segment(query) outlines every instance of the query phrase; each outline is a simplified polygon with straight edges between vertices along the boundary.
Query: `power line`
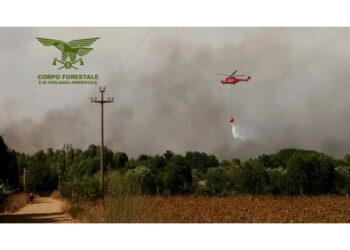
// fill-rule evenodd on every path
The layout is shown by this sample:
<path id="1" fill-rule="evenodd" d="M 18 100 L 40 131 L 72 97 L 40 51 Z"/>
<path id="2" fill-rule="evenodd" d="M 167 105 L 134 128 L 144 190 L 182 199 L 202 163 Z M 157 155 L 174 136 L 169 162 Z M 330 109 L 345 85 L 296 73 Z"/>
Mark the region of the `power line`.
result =
<path id="1" fill-rule="evenodd" d="M 114 76 L 116 79 L 119 74 L 124 68 L 136 53 L 139 49 L 143 43 L 146 39 L 148 35 L 152 32 L 152 28 L 150 28 L 144 35 L 135 48 L 129 55 L 122 65 L 121 65 L 117 71 Z"/>

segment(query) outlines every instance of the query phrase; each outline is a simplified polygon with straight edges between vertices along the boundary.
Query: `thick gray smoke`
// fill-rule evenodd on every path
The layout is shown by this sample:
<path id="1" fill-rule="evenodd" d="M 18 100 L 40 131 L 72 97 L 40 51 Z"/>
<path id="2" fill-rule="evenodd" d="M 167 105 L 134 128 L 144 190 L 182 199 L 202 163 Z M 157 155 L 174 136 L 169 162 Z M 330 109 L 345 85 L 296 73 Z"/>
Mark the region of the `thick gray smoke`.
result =
<path id="1" fill-rule="evenodd" d="M 120 73 L 111 77 L 107 87 L 106 95 L 116 97 L 115 103 L 106 105 L 105 128 L 105 137 L 106 145 L 114 150 L 126 152 L 131 155 L 136 156 L 142 153 L 151 154 L 159 154 L 169 149 L 181 154 L 191 149 L 215 154 L 221 158 L 244 157 L 253 157 L 263 153 L 272 153 L 282 148 L 294 147 L 318 150 L 338 156 L 350 153 L 350 135 L 348 131 L 350 119 L 349 82 L 350 72 L 348 68 L 350 64 L 350 29 L 330 28 L 276 28 L 188 29 L 179 37 L 166 33 L 170 29 L 154 29 L 129 63 Z M 98 87 L 92 89 L 89 95 L 72 104 L 66 103 L 64 107 L 51 110 L 41 119 L 32 119 L 17 117 L 13 113 L 7 122 L 2 122 L 9 146 L 18 150 L 31 151 L 49 147 L 59 148 L 65 142 L 71 142 L 78 147 L 85 147 L 92 143 L 99 144 L 99 106 L 89 103 L 89 96 L 96 96 Z M 239 132 L 246 140 L 232 140 L 232 128 L 228 121 L 230 115 L 230 88 L 220 84 L 221 77 L 214 73 L 230 73 L 237 68 L 239 73 L 252 75 L 252 80 L 248 83 L 237 84 L 232 91 L 233 112 Z M 109 29 L 111 34 L 119 29 Z M 172 43 L 172 37 L 176 37 L 176 41 Z"/>

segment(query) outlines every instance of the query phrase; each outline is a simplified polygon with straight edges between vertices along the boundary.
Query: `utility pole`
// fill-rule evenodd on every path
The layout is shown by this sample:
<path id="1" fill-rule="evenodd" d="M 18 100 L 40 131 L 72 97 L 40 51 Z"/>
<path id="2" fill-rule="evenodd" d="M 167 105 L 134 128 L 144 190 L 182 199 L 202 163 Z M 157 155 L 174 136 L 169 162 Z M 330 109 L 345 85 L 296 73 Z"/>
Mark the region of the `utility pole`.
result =
<path id="1" fill-rule="evenodd" d="M 72 148 L 72 144 L 65 144 L 64 142 L 63 148 L 65 152 L 66 160 L 66 166 L 65 171 L 69 170 L 68 169 L 68 150 Z M 58 172 L 58 190 L 60 193 L 61 189 L 61 170 L 59 167 Z"/>
<path id="2" fill-rule="evenodd" d="M 58 192 L 61 193 L 61 171 L 59 167 L 58 172 Z"/>
<path id="3" fill-rule="evenodd" d="M 26 168 L 23 168 L 23 190 L 25 193 L 26 189 Z"/>
<path id="4" fill-rule="evenodd" d="M 72 148 L 72 144 L 64 144 L 63 149 L 64 149 L 66 154 L 65 153 L 66 157 L 66 171 L 68 168 L 68 150 Z"/>
<path id="5" fill-rule="evenodd" d="M 101 94 L 101 98 L 99 101 L 96 97 L 92 98 L 91 96 L 91 102 L 95 103 L 99 103 L 101 106 L 101 137 L 100 156 L 100 189 L 103 193 L 104 183 L 104 160 L 103 162 L 104 154 L 104 112 L 103 105 L 106 103 L 110 103 L 114 102 L 114 98 L 108 97 L 108 99 L 106 101 L 104 98 L 104 93 L 106 90 L 106 88 L 105 87 L 101 87 L 100 86 L 99 91 Z"/>

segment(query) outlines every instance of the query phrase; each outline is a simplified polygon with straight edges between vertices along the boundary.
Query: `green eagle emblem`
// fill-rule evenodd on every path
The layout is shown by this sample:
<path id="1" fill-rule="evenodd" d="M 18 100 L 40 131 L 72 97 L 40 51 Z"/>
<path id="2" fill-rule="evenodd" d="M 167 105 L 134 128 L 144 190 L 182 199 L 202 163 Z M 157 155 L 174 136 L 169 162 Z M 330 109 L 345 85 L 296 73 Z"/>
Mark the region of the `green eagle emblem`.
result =
<path id="1" fill-rule="evenodd" d="M 67 43 L 63 41 L 54 39 L 42 38 L 37 37 L 37 39 L 42 45 L 47 46 L 53 46 L 60 50 L 62 54 L 61 55 L 61 61 L 54 57 L 53 65 L 57 65 L 57 62 L 63 65 L 59 69 L 65 68 L 68 69 L 72 68 L 79 69 L 73 65 L 80 62 L 81 67 L 84 63 L 81 57 L 84 56 L 94 49 L 93 48 L 88 47 L 100 37 L 75 40 L 73 40 Z"/>

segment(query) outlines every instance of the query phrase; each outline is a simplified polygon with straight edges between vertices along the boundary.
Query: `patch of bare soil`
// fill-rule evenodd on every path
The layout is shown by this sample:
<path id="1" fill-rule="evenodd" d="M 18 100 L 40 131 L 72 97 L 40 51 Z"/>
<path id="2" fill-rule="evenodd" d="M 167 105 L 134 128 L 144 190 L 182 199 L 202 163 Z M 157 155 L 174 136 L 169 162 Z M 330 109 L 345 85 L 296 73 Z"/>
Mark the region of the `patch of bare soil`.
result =
<path id="1" fill-rule="evenodd" d="M 49 197 L 35 197 L 33 204 L 29 204 L 23 207 L 17 211 L 13 213 L 6 213 L 0 214 L 0 223 L 67 223 L 72 222 L 70 217 L 63 211 L 65 206 L 64 205 L 64 201 L 56 199 Z"/>

